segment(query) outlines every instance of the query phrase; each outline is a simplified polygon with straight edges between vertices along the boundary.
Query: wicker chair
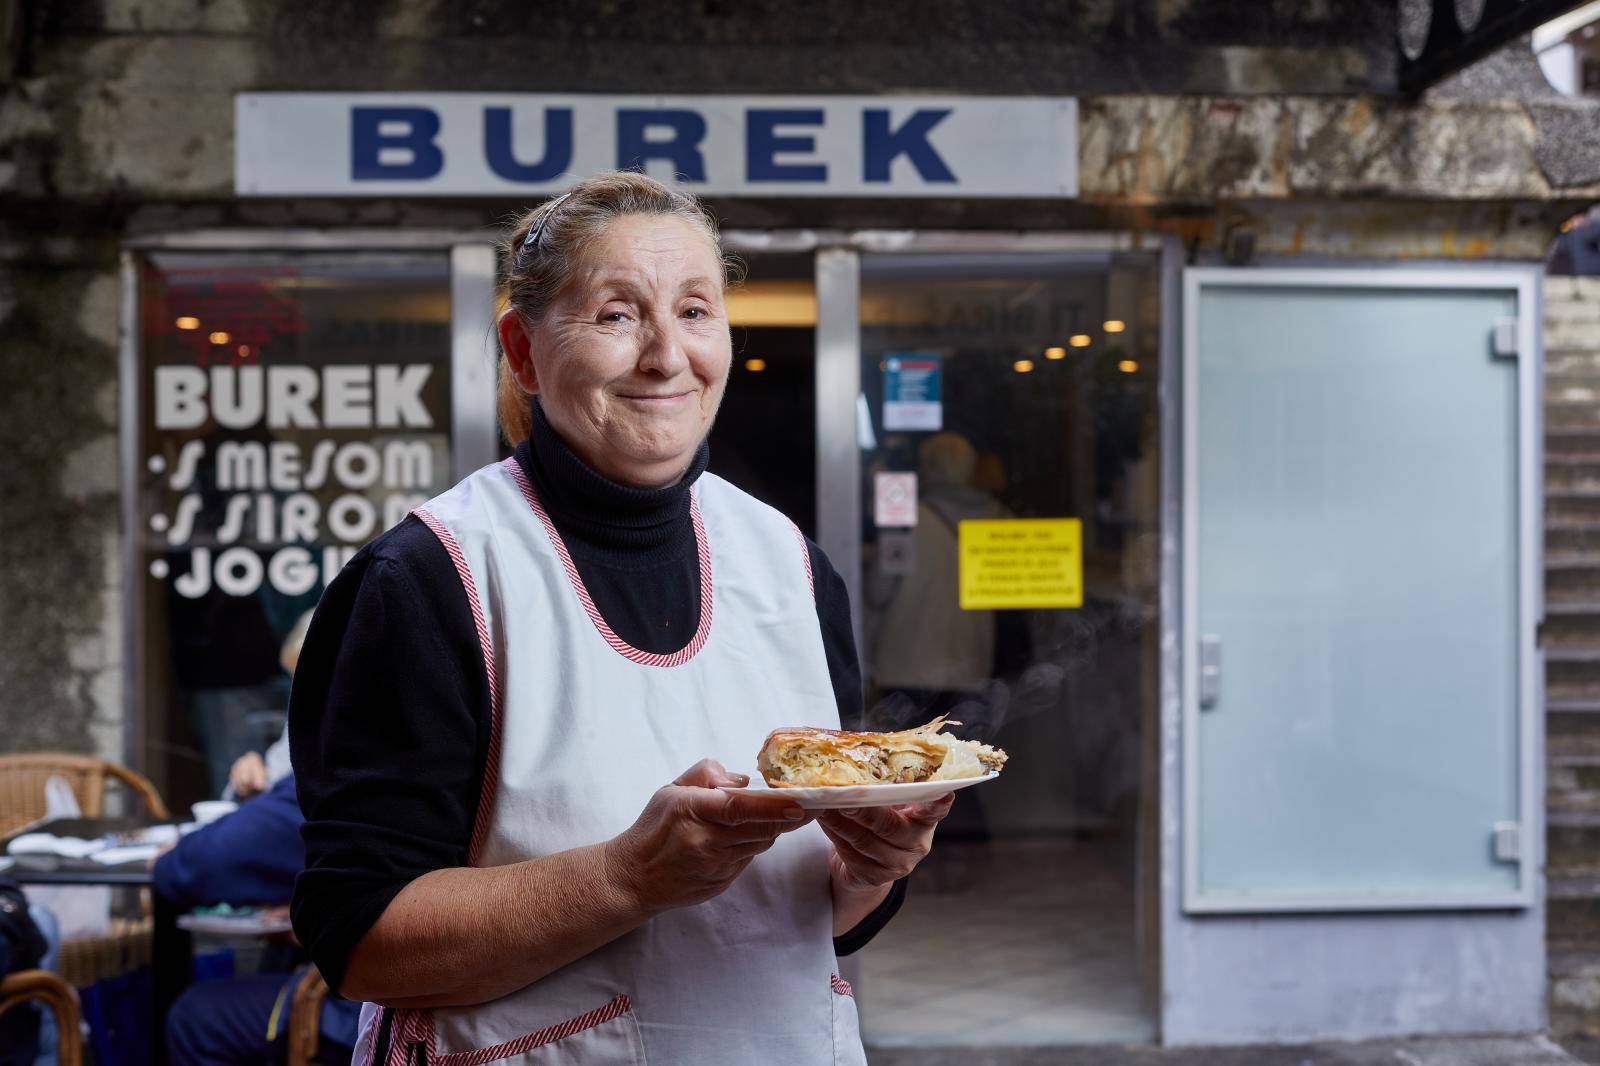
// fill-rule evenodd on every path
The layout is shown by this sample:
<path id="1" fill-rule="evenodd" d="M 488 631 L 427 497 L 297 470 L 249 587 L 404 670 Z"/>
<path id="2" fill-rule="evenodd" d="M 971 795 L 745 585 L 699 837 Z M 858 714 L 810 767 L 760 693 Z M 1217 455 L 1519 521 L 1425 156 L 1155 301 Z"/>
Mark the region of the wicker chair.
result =
<path id="1" fill-rule="evenodd" d="M 55 974 L 42 970 L 27 970 L 14 973 L 0 980 L 0 1013 L 30 1001 L 42 1002 L 52 1010 L 57 1025 L 59 1066 L 83 1066 L 83 1053 L 80 1026 L 81 1016 L 77 994 L 74 989 Z"/>
<path id="2" fill-rule="evenodd" d="M 0 756 L 0 836 L 8 836 L 45 816 L 45 782 L 54 775 L 67 780 L 85 818 L 102 815 L 108 783 L 114 781 L 129 793 L 137 796 L 152 817 L 169 818 L 169 811 L 155 787 L 142 775 L 97 757 L 63 753 L 33 753 Z M 107 976 L 126 972 L 148 961 L 151 953 L 151 919 L 147 917 L 115 918 L 104 934 L 66 940 L 61 945 L 56 969 L 70 984 L 85 987 Z"/>
<path id="3" fill-rule="evenodd" d="M 320 1008 L 329 993 L 328 987 L 315 966 L 310 966 L 299 981 L 292 996 L 289 1025 L 287 1066 L 309 1066 L 317 1052 L 319 1040 Z"/>
<path id="4" fill-rule="evenodd" d="M 52 776 L 60 776 L 68 782 L 85 817 L 98 817 L 103 813 L 107 782 L 114 780 L 129 792 L 137 796 L 151 815 L 158 818 L 169 818 L 169 813 L 158 792 L 148 779 L 133 771 L 97 757 L 62 753 L 33 753 L 0 756 L 0 836 L 7 836 L 45 816 L 45 783 Z"/>

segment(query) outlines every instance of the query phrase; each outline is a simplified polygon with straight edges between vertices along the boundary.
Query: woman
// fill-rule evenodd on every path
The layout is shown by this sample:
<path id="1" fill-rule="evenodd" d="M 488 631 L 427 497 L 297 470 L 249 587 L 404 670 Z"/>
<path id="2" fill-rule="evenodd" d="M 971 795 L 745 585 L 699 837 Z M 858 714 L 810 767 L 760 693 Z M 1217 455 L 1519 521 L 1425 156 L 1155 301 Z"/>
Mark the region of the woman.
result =
<path id="1" fill-rule="evenodd" d="M 857 1063 L 864 1061 L 848 987 L 834 973 L 835 952 L 856 949 L 898 906 L 897 884 L 925 853 L 949 802 L 810 817 L 790 801 L 733 797 L 718 788 L 748 782 L 722 763 L 749 764 L 770 728 L 859 718 L 861 695 L 842 581 L 788 520 L 706 472 L 707 435 L 726 386 L 732 350 L 723 301 L 725 270 L 713 224 L 693 198 L 636 173 L 591 177 L 520 221 L 506 247 L 510 308 L 500 317 L 502 429 L 520 444 L 513 459 L 480 470 L 363 550 L 323 597 L 303 653 L 290 714 L 309 865 L 297 884 L 293 919 L 300 937 L 340 993 L 374 1003 L 357 1055 L 399 1064 L 417 1056 L 459 1066 L 496 1062 Z"/>

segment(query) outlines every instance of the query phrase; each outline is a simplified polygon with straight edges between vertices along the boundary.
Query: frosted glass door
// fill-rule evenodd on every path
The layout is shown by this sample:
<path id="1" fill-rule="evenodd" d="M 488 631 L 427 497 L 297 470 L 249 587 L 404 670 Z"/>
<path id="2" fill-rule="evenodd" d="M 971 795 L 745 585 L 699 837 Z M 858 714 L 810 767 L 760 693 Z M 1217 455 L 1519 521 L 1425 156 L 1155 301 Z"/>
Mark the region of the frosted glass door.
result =
<path id="1" fill-rule="evenodd" d="M 1520 272 L 1388 273 L 1194 270 L 1185 285 L 1186 777 L 1186 903 L 1192 912 L 1517 905 L 1527 900 L 1524 766 L 1525 660 L 1531 657 L 1531 621 L 1525 601 L 1523 454 L 1520 379 L 1538 359 L 1527 328 L 1521 360 L 1494 354 L 1495 323 L 1534 313 Z"/>

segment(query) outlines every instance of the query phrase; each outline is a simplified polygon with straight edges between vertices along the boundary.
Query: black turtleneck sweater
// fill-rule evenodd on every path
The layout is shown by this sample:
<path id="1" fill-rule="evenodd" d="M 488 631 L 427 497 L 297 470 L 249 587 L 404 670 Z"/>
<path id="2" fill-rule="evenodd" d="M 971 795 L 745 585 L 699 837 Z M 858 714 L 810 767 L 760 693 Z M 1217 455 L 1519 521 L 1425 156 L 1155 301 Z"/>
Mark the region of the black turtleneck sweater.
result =
<path id="1" fill-rule="evenodd" d="M 292 758 L 305 825 L 306 865 L 295 885 L 292 914 L 295 930 L 331 987 L 338 989 L 352 950 L 404 886 L 430 870 L 464 865 L 487 756 L 490 723 L 488 689 L 470 608 L 454 567 L 434 533 L 412 516 L 364 547 L 329 586 L 318 606 L 295 672 L 290 711 Z M 702 444 L 685 476 L 673 486 L 646 491 L 613 483 L 589 468 L 553 433 L 536 402 L 532 432 L 515 453 L 560 533 L 599 612 L 622 639 L 642 650 L 663 654 L 685 646 L 699 625 L 698 559 L 689 510 L 689 488 L 705 469 L 709 450 Z M 809 539 L 818 619 L 841 720 L 849 728 L 861 721 L 863 696 L 844 581 Z M 859 950 L 894 915 L 905 895 L 901 881 L 881 907 L 834 944 L 839 955 Z"/>

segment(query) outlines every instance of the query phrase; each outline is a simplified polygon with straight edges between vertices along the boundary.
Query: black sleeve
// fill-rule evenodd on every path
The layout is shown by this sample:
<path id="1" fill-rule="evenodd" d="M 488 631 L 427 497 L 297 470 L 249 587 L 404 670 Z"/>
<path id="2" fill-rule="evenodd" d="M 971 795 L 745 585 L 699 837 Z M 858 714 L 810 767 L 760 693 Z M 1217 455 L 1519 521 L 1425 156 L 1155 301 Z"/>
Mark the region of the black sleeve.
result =
<path id="1" fill-rule="evenodd" d="M 842 729 L 859 730 L 864 716 L 864 699 L 861 670 L 854 639 L 851 603 L 843 578 L 834 568 L 820 547 L 807 537 L 806 543 L 811 562 L 817 614 L 822 635 L 826 659 L 835 694 Z"/>
<path id="2" fill-rule="evenodd" d="M 352 951 L 398 893 L 413 879 L 435 869 L 464 865 L 488 747 L 488 689 L 476 632 L 463 587 L 447 554 L 433 533 L 413 516 L 360 551 L 326 590 L 312 620 L 294 678 L 290 704 L 291 755 L 302 813 L 307 864 L 296 880 L 292 904 L 293 927 L 332 989 L 338 990 Z"/>
<path id="3" fill-rule="evenodd" d="M 854 639 L 851 605 L 844 581 L 819 546 L 808 538 L 807 547 L 810 555 L 818 616 L 826 658 L 836 698 L 842 728 L 849 730 L 859 729 L 864 719 L 864 695 L 860 665 Z M 845 934 L 834 938 L 835 955 L 844 956 L 860 950 L 895 916 L 906 898 L 907 879 L 903 878 L 894 883 L 888 896 L 875 910 Z"/>

